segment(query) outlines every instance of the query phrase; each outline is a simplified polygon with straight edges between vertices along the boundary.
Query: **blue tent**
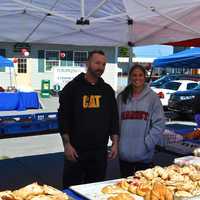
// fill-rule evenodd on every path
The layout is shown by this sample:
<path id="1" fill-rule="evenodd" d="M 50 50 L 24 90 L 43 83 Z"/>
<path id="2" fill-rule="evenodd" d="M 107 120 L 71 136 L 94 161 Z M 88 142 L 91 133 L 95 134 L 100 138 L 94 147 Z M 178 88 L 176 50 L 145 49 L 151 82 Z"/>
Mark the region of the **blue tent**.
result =
<path id="1" fill-rule="evenodd" d="M 161 68 L 191 68 L 195 69 L 200 68 L 200 48 L 192 48 L 173 54 L 173 55 L 161 57 L 154 60 L 153 65 L 154 68 L 158 67 Z"/>
<path id="2" fill-rule="evenodd" d="M 2 56 L 0 56 L 0 68 L 5 67 L 14 67 L 14 65 L 12 61 Z"/>

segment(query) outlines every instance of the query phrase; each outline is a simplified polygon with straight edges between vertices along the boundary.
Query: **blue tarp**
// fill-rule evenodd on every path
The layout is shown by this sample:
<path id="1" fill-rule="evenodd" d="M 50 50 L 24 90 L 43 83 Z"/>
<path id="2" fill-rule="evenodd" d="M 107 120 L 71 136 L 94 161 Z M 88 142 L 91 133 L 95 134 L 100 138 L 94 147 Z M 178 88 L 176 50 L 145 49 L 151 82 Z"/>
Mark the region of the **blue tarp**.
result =
<path id="1" fill-rule="evenodd" d="M 0 92 L 0 111 L 17 110 L 35 109 L 39 109 L 40 107 L 39 99 L 37 93 L 35 92 Z"/>
<path id="2" fill-rule="evenodd" d="M 14 65 L 12 61 L 2 56 L 0 56 L 0 68 L 5 67 L 14 67 Z"/>
<path id="3" fill-rule="evenodd" d="M 200 48 L 192 48 L 173 54 L 173 55 L 161 57 L 154 60 L 153 65 L 154 68 L 190 68 L 195 69 L 200 68 Z"/>

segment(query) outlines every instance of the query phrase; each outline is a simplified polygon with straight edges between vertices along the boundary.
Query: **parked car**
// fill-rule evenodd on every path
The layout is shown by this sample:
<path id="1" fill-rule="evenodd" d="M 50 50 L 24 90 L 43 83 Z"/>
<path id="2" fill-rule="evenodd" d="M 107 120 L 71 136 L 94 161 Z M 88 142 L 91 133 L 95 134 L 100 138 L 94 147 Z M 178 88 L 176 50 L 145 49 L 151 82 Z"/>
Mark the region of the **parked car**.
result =
<path id="1" fill-rule="evenodd" d="M 185 80 L 175 80 L 166 83 L 160 88 L 156 88 L 152 87 L 152 88 L 160 98 L 163 106 L 166 107 L 168 106 L 168 102 L 170 98 L 171 94 L 175 93 L 177 91 L 182 91 L 189 90 L 195 88 L 198 84 L 199 83 L 195 81 Z"/>
<path id="2" fill-rule="evenodd" d="M 168 74 L 170 75 L 165 75 L 158 79 L 152 82 L 150 85 L 152 87 L 160 88 L 162 85 L 170 81 L 175 80 L 187 80 L 200 81 L 200 75 L 193 75 L 177 74 Z"/>
<path id="3" fill-rule="evenodd" d="M 193 101 L 195 97 L 200 95 L 200 85 L 199 85 L 193 89 L 185 91 L 178 91 L 176 92 L 171 95 L 169 100 L 168 109 L 177 113 L 178 114 L 193 114 L 192 105 L 193 105 Z"/>

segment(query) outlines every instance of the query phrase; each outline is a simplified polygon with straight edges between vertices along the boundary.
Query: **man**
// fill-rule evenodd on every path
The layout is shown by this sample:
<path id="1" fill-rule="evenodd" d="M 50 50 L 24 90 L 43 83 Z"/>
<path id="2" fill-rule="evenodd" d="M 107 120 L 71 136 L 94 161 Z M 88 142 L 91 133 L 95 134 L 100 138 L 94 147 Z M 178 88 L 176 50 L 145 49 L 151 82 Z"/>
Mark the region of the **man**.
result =
<path id="1" fill-rule="evenodd" d="M 117 106 L 113 89 L 109 85 L 105 83 L 101 77 L 105 69 L 106 63 L 106 58 L 103 51 L 93 51 L 88 55 L 87 70 L 86 74 L 81 73 L 65 86 L 63 90 L 61 91 L 59 100 L 60 104 L 58 111 L 59 124 L 61 135 L 63 140 L 65 157 L 63 180 L 63 187 L 65 188 L 71 185 L 101 181 L 103 181 L 105 177 L 107 162 L 107 157 L 112 160 L 116 157 L 118 149 L 118 117 Z M 107 146 L 109 135 L 112 141 L 112 147 L 110 152 L 107 156 Z"/>

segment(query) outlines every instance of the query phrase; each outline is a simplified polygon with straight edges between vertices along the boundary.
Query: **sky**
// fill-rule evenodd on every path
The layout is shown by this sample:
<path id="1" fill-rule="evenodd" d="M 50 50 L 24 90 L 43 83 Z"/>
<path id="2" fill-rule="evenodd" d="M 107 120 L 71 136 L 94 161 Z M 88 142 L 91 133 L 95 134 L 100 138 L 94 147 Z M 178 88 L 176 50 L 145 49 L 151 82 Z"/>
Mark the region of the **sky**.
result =
<path id="1" fill-rule="evenodd" d="M 156 57 L 167 56 L 171 54 L 173 54 L 173 48 L 172 46 L 162 45 L 147 45 L 149 46 L 133 47 L 133 51 L 137 58 L 138 57 L 151 57 L 155 58 Z"/>

